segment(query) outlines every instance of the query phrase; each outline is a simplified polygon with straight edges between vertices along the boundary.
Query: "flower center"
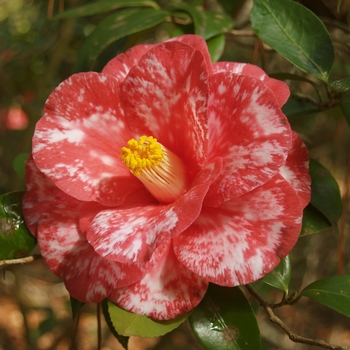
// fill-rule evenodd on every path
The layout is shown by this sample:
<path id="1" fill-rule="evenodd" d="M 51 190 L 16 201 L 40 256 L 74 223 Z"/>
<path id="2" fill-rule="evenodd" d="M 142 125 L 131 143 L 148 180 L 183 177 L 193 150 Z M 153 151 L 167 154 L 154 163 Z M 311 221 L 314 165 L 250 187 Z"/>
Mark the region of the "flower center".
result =
<path id="1" fill-rule="evenodd" d="M 155 198 L 164 203 L 170 203 L 179 198 L 186 190 L 186 175 L 185 168 L 181 160 L 173 153 L 158 142 L 157 139 L 151 136 L 141 136 L 138 141 L 133 138 L 128 141 L 128 147 L 122 147 L 122 152 L 120 156 L 125 164 L 129 169 L 144 185 Z"/>

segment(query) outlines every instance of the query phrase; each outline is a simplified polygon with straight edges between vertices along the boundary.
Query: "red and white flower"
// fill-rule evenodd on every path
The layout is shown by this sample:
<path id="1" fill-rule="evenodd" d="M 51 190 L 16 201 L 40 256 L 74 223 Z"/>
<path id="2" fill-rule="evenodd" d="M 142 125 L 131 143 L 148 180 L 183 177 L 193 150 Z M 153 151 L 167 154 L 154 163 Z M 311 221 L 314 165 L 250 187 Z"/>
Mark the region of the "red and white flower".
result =
<path id="1" fill-rule="evenodd" d="M 99 302 L 107 297 L 124 309 L 160 320 L 172 319 L 196 306 L 203 297 L 210 282 L 224 286 L 234 286 L 255 281 L 269 272 L 291 251 L 299 235 L 303 210 L 310 198 L 307 150 L 280 109 L 289 96 L 288 85 L 268 77 L 259 67 L 241 63 L 212 63 L 204 40 L 194 35 L 184 35 L 157 45 L 139 45 L 111 60 L 101 73 L 90 72 L 75 74 L 59 85 L 46 101 L 44 115 L 37 124 L 33 140 L 32 156 L 27 165 L 27 192 L 24 198 L 24 215 L 31 232 L 37 237 L 43 257 L 52 272 L 63 279 L 70 294 L 82 302 Z"/>

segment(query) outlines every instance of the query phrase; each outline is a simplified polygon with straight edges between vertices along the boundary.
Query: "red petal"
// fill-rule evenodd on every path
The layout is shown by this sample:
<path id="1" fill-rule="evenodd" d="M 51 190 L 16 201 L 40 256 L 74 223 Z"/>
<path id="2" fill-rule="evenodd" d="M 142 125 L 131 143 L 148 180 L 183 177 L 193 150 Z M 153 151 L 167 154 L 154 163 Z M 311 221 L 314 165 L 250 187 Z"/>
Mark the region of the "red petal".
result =
<path id="1" fill-rule="evenodd" d="M 297 195 L 290 185 L 281 175 L 277 175 L 264 185 L 240 197 L 224 203 L 219 208 L 212 208 L 204 207 L 200 216 L 186 231 L 174 238 L 174 251 L 180 262 L 197 274 L 210 282 L 225 286 L 233 286 L 250 283 L 260 278 L 272 270 L 279 262 L 281 257 L 286 256 L 293 247 L 297 240 L 301 229 L 302 207 Z"/>
<path id="2" fill-rule="evenodd" d="M 221 159 L 217 159 L 206 166 L 199 174 L 192 188 L 183 196 L 169 205 L 153 205 L 139 206 L 123 209 L 118 208 L 105 210 L 96 215 L 87 231 L 87 239 L 94 248 L 96 252 L 107 259 L 121 262 L 148 261 L 151 257 L 154 250 L 165 240 L 184 231 L 199 215 L 202 207 L 202 203 L 210 185 L 220 172 L 222 162 Z"/>
<path id="3" fill-rule="evenodd" d="M 71 196 L 84 201 L 96 201 L 106 205 L 117 205 L 123 202 L 127 195 L 142 186 L 123 164 L 119 157 L 121 150 L 131 135 L 125 124 L 123 113 L 120 107 L 118 95 L 119 86 L 117 80 L 110 76 L 91 72 L 74 75 L 62 83 L 50 96 L 46 103 L 45 114 L 37 124 L 33 140 L 33 156 L 38 168 L 54 182 L 57 187 Z"/>
<path id="4" fill-rule="evenodd" d="M 282 166 L 280 170 L 280 174 L 289 182 L 297 193 L 301 201 L 303 208 L 310 202 L 311 194 L 311 179 L 309 173 L 309 156 L 308 151 L 305 145 L 300 138 L 297 133 L 293 132 L 293 140 L 292 147 L 288 155 L 285 165 Z"/>
<path id="5" fill-rule="evenodd" d="M 119 81 L 123 81 L 130 70 L 133 66 L 137 64 L 141 57 L 149 51 L 154 45 L 148 45 L 142 44 L 144 45 L 138 45 L 133 47 L 124 53 L 120 54 L 108 62 L 102 71 L 102 73 L 112 75 L 118 79 Z"/>
<path id="6" fill-rule="evenodd" d="M 157 239 L 160 240 L 162 236 L 169 236 L 171 231 L 175 229 L 179 219 L 174 209 L 167 206 L 160 205 L 158 206 L 149 206 L 126 209 L 111 209 L 102 211 L 96 216 L 87 232 L 87 238 L 90 244 L 94 247 L 95 251 L 106 259 L 123 262 L 148 261 L 157 244 Z"/>
<path id="7" fill-rule="evenodd" d="M 47 177 L 40 172 L 31 158 L 27 161 L 26 173 L 28 192 L 25 193 L 23 201 L 23 214 L 32 233 L 37 235 L 39 245 L 43 258 L 52 272 L 65 281 L 68 290 L 73 297 L 84 302 L 98 302 L 104 299 L 112 289 L 124 286 L 135 282 L 143 276 L 145 270 L 138 264 L 123 264 L 105 260 L 96 253 L 86 240 L 85 236 L 79 227 L 82 227 L 81 221 L 88 222 L 87 217 L 91 220 L 103 207 L 97 203 L 89 203 L 85 204 L 67 195 L 56 187 Z"/>
<path id="8" fill-rule="evenodd" d="M 276 174 L 285 162 L 291 143 L 291 132 L 289 124 L 285 116 L 276 105 L 274 96 L 264 83 L 251 77 L 225 73 L 218 73 L 213 75 L 210 84 L 210 94 L 208 106 L 209 122 L 209 157 L 223 157 L 224 163 L 223 171 L 209 190 L 205 203 L 212 206 L 217 206 L 226 201 L 250 191 L 266 182 Z"/>
<path id="9" fill-rule="evenodd" d="M 213 69 L 211 59 L 206 42 L 203 38 L 198 35 L 188 34 L 180 36 L 176 37 L 175 37 L 167 41 L 169 42 L 173 41 L 177 41 L 182 42 L 190 46 L 194 49 L 200 51 L 204 58 L 207 65 L 208 73 L 211 74 Z"/>
<path id="10" fill-rule="evenodd" d="M 158 45 L 141 58 L 138 64 L 132 68 L 122 85 L 121 97 L 125 108 L 125 113 L 130 127 L 136 135 L 151 135 L 157 138 L 162 144 L 180 157 L 194 174 L 205 164 L 207 141 L 207 69 L 203 55 L 186 44 L 176 41 L 168 42 Z"/>
<path id="11" fill-rule="evenodd" d="M 229 72 L 243 75 L 247 75 L 255 78 L 265 82 L 266 85 L 271 89 L 275 96 L 279 107 L 283 106 L 289 98 L 290 92 L 289 88 L 287 84 L 283 82 L 269 77 L 260 67 L 250 64 L 246 63 L 226 62 L 218 62 L 213 64 L 214 73 L 223 72 L 227 73 Z"/>
<path id="12" fill-rule="evenodd" d="M 35 164 L 31 155 L 26 164 L 26 186 L 27 191 L 23 197 L 23 205 L 22 209 L 26 224 L 29 229 L 35 237 L 37 234 L 37 228 L 38 222 L 43 212 L 46 212 L 52 201 L 59 195 L 64 196 L 63 192 L 58 189 L 51 180 L 41 173 Z"/>
<path id="13" fill-rule="evenodd" d="M 147 316 L 156 320 L 167 320 L 175 318 L 197 306 L 203 297 L 207 289 L 208 283 L 194 274 L 177 261 L 171 244 L 166 243 L 156 249 L 151 261 L 152 266 L 149 272 L 137 283 L 127 287 L 113 291 L 109 297 L 110 299 L 121 307 L 131 312 Z"/>
<path id="14" fill-rule="evenodd" d="M 41 218 L 38 228 L 38 241 L 41 253 L 46 263 L 52 272 L 64 280 L 69 293 L 75 298 L 83 302 L 99 302 L 106 298 L 113 289 L 126 286 L 139 280 L 144 274 L 144 268 L 139 264 L 123 264 L 106 260 L 99 256 L 88 243 L 84 235 L 79 228 L 79 216 L 83 210 L 81 206 L 77 205 L 77 201 L 73 198 L 71 202 L 65 202 L 57 207 L 52 206 L 48 212 Z"/>

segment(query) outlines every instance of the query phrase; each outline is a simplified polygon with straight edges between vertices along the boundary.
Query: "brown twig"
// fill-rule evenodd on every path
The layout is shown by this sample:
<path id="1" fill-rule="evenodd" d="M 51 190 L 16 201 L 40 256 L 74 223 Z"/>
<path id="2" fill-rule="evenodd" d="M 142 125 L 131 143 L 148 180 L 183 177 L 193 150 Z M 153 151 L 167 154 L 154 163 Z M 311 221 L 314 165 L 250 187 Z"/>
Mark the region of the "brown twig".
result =
<path id="1" fill-rule="evenodd" d="M 22 258 L 17 259 L 3 260 L 0 261 L 0 268 L 5 267 L 11 265 L 25 264 L 41 258 L 41 255 L 39 254 L 35 255 Z"/>
<path id="2" fill-rule="evenodd" d="M 281 328 L 288 336 L 290 340 L 297 343 L 301 343 L 313 346 L 318 346 L 322 348 L 333 350 L 350 350 L 350 348 L 346 346 L 333 345 L 322 340 L 308 338 L 297 335 L 291 331 L 289 327 L 276 315 L 268 302 L 258 293 L 250 285 L 246 285 L 246 287 L 249 292 L 260 304 L 268 315 L 271 322 L 275 324 Z"/>
<path id="3" fill-rule="evenodd" d="M 253 30 L 237 30 L 233 29 L 229 31 L 228 34 L 231 34 L 237 36 L 255 36 L 255 34 Z"/>

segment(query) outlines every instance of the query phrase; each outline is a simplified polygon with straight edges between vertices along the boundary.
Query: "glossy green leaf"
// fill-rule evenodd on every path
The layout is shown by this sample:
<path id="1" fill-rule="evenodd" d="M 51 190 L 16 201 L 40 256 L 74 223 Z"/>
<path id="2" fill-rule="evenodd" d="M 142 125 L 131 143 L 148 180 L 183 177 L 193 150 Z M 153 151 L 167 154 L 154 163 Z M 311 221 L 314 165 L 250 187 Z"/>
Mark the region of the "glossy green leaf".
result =
<path id="1" fill-rule="evenodd" d="M 24 219 L 22 213 L 22 200 L 23 192 L 12 192 L 0 196 L 0 260 L 21 258 L 29 255 L 36 244 L 36 239 L 31 235 L 24 222 Z"/>
<path id="2" fill-rule="evenodd" d="M 113 325 L 108 309 L 108 299 L 104 299 L 101 304 L 103 313 L 104 316 L 107 324 L 111 332 L 116 338 L 124 348 L 124 349 L 128 349 L 128 345 L 129 337 L 120 335 L 116 330 Z"/>
<path id="3" fill-rule="evenodd" d="M 226 38 L 224 34 L 211 38 L 207 42 L 208 49 L 211 57 L 212 62 L 217 62 L 221 57 L 225 48 Z"/>
<path id="4" fill-rule="evenodd" d="M 318 210 L 310 204 L 304 209 L 302 228 L 300 236 L 304 236 L 317 233 L 326 229 L 332 226 L 331 224 L 323 214 Z"/>
<path id="5" fill-rule="evenodd" d="M 340 93 L 346 94 L 350 94 L 350 77 L 349 77 L 338 80 L 331 83 L 329 83 L 329 86 L 331 89 Z"/>
<path id="6" fill-rule="evenodd" d="M 108 310 L 110 317 L 112 323 L 114 328 L 119 335 L 126 336 L 153 337 L 161 336 L 171 331 L 176 328 L 188 318 L 189 313 L 184 314 L 175 319 L 167 321 L 155 321 L 143 315 L 139 315 L 132 313 L 120 308 L 113 303 L 109 301 L 108 304 Z"/>
<path id="7" fill-rule="evenodd" d="M 333 67 L 334 59 L 334 50 L 330 36 L 321 20 L 309 10 L 298 3 L 291 0 L 254 0 L 254 4 L 251 14 L 251 23 L 255 32 L 260 39 L 278 52 L 293 64 L 303 71 L 310 74 L 326 83 Z"/>
<path id="8" fill-rule="evenodd" d="M 286 115 L 289 120 L 291 120 L 298 117 L 308 115 L 315 114 L 321 111 L 320 107 L 313 103 L 307 99 L 292 96 L 282 108 L 283 113 Z"/>
<path id="9" fill-rule="evenodd" d="M 196 336 L 206 350 L 258 350 L 261 348 L 260 339 L 260 333 L 254 312 L 251 307 L 242 290 L 238 287 L 233 288 L 221 287 L 211 284 L 203 300 L 193 311 L 189 319 L 192 328 Z"/>
<path id="10" fill-rule="evenodd" d="M 17 174 L 23 179 L 25 178 L 25 165 L 29 156 L 29 154 L 27 153 L 19 153 L 15 158 L 13 162 L 13 167 Z"/>
<path id="11" fill-rule="evenodd" d="M 311 186 L 311 204 L 325 216 L 334 227 L 336 227 L 337 223 L 341 216 L 343 208 L 342 201 L 338 184 L 329 171 L 323 166 L 315 160 L 311 159 L 310 162 L 310 173 L 312 181 Z"/>
<path id="12" fill-rule="evenodd" d="M 288 290 L 291 278 L 291 266 L 289 256 L 284 257 L 286 258 L 281 259 L 281 261 L 279 265 L 273 270 L 262 278 L 262 282 L 263 282 L 273 287 L 283 291 L 288 294 Z"/>
<path id="13" fill-rule="evenodd" d="M 173 9 L 182 10 L 188 13 L 192 17 L 194 24 L 195 29 L 195 33 L 207 40 L 218 35 L 228 32 L 232 28 L 234 24 L 232 18 L 226 14 L 222 13 L 207 11 L 202 11 L 195 8 L 182 3 L 173 2 L 172 5 Z"/>
<path id="14" fill-rule="evenodd" d="M 340 276 L 335 276 L 319 280 L 312 283 L 305 288 L 301 293 L 301 295 L 308 297 L 322 304 L 327 306 L 348 317 L 350 317 L 350 275 L 342 275 Z"/>
<path id="15" fill-rule="evenodd" d="M 73 69 L 76 72 L 90 70 L 92 67 L 94 62 L 104 49 L 105 49 L 111 44 L 121 38 L 155 26 L 165 20 L 169 14 L 167 11 L 151 9 L 128 9 L 119 11 L 108 17 L 100 23 L 82 45 L 78 53 L 78 57 Z"/>
<path id="16" fill-rule="evenodd" d="M 340 101 L 340 106 L 346 120 L 349 126 L 350 126 L 350 95 L 346 95 L 342 97 Z"/>
<path id="17" fill-rule="evenodd" d="M 69 10 L 57 15 L 53 18 L 54 20 L 66 18 L 77 18 L 87 16 L 95 15 L 127 7 L 151 7 L 155 9 L 159 9 L 159 7 L 155 1 L 149 0 L 102 0 L 75 8 Z"/>

